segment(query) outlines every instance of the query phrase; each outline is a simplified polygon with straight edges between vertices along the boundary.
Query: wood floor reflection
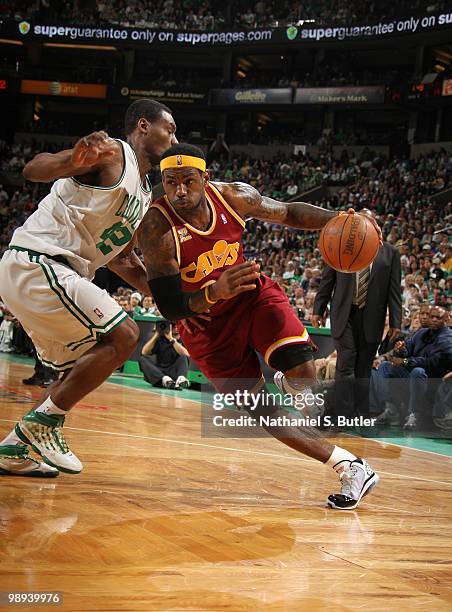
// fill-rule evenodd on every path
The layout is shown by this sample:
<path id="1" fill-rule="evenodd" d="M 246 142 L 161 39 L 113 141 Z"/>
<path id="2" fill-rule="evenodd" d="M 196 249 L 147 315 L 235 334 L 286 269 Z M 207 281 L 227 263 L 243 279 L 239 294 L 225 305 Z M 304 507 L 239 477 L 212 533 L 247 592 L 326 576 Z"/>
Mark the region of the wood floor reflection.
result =
<path id="1" fill-rule="evenodd" d="M 351 450 L 367 457 L 383 477 L 380 484 L 355 513 L 336 512 L 325 507 L 326 495 L 338 489 L 334 472 L 268 438 L 249 439 L 207 438 L 200 436 L 200 405 L 179 396 L 162 395 L 106 384 L 86 398 L 67 420 L 66 434 L 71 447 L 84 463 L 84 471 L 77 476 L 61 475 L 55 480 L 4 477 L 0 479 L 0 591 L 63 591 L 65 604 L 48 610 L 307 610 L 451 610 L 451 458 L 356 438 L 347 442 Z M 1 387 L 0 438 L 29 407 L 38 390 L 25 387 L 19 382 L 31 372 L 29 367 L 0 359 L 0 383 Z"/>

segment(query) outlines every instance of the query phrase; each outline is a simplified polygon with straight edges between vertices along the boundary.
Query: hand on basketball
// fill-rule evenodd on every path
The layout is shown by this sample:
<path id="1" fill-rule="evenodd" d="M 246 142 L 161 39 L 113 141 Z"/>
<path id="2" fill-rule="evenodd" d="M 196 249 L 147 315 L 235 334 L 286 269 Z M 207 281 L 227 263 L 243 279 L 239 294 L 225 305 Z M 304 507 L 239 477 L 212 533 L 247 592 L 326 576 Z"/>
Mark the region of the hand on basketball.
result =
<path id="1" fill-rule="evenodd" d="M 94 165 L 107 162 L 113 159 L 117 149 L 117 145 L 116 141 L 110 138 L 106 132 L 100 131 L 88 135 L 79 140 L 75 145 L 72 152 L 71 161 L 72 165 L 76 168 L 88 168 Z"/>
<path id="2" fill-rule="evenodd" d="M 252 260 L 235 266 L 223 272 L 215 283 L 210 286 L 210 297 L 215 301 L 222 299 L 229 299 L 243 292 L 252 290 L 256 288 L 255 282 L 260 275 L 260 266 Z"/>
<path id="3" fill-rule="evenodd" d="M 377 232 L 380 244 L 382 245 L 383 243 L 383 238 L 380 226 L 379 226 L 374 217 L 372 213 L 369 209 L 365 208 L 359 213 L 357 213 L 364 216 L 371 221 L 375 228 Z M 350 209 L 346 212 L 348 212 L 353 209 Z"/>

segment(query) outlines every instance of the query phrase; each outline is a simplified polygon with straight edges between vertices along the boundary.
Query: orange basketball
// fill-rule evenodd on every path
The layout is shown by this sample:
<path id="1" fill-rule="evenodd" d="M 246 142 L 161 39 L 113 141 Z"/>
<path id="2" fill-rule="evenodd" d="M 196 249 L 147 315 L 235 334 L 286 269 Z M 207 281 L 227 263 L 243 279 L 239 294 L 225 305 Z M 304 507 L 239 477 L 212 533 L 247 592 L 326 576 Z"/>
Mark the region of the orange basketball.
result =
<path id="1" fill-rule="evenodd" d="M 319 248 L 326 263 L 331 267 L 340 272 L 358 272 L 366 268 L 373 261 L 377 254 L 380 246 L 378 234 L 372 222 L 365 215 L 356 214 L 343 214 L 335 217 L 328 221 L 321 231 Z"/>

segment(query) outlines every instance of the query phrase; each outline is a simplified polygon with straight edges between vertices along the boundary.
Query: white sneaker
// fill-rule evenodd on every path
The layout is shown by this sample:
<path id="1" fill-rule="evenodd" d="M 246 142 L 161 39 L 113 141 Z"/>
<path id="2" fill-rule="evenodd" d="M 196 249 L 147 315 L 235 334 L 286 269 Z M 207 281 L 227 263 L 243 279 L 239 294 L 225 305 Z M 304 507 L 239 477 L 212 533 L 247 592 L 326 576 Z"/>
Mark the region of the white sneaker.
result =
<path id="1" fill-rule="evenodd" d="M 58 469 L 59 471 L 67 473 L 78 473 L 82 471 L 83 466 L 79 459 L 70 451 L 64 436 L 62 429 L 65 420 L 64 416 L 43 413 L 32 410 L 16 424 L 15 431 L 16 435 L 26 444 L 31 445 L 34 451 L 38 453 L 47 464 Z"/>
<path id="2" fill-rule="evenodd" d="M 28 449 L 26 445 L 17 444 L 15 445 L 8 445 L 0 446 L 0 476 L 13 475 L 31 477 L 49 478 L 58 476 L 59 472 L 58 470 L 44 463 L 38 461 L 29 455 Z"/>
<path id="3" fill-rule="evenodd" d="M 340 494 L 333 494 L 328 497 L 327 504 L 332 508 L 346 510 L 352 510 L 357 507 L 362 497 L 368 494 L 373 487 L 379 482 L 379 477 L 364 459 L 357 459 L 350 462 L 349 466 L 339 473 L 339 477 L 342 485 Z"/>
<path id="4" fill-rule="evenodd" d="M 283 382 L 284 377 L 284 373 L 280 371 L 276 371 L 274 375 L 274 382 L 275 384 L 282 393 L 286 393 Z"/>
<path id="5" fill-rule="evenodd" d="M 180 375 L 176 380 L 176 389 L 186 389 L 190 387 L 190 381 L 184 376 Z"/>
<path id="6" fill-rule="evenodd" d="M 175 389 L 176 385 L 176 384 L 172 378 L 168 376 L 164 375 L 162 379 L 162 386 L 167 389 Z"/>
<path id="7" fill-rule="evenodd" d="M 404 429 L 412 430 L 417 428 L 417 419 L 415 414 L 414 413 L 410 413 L 407 418 L 403 426 L 403 430 Z"/>

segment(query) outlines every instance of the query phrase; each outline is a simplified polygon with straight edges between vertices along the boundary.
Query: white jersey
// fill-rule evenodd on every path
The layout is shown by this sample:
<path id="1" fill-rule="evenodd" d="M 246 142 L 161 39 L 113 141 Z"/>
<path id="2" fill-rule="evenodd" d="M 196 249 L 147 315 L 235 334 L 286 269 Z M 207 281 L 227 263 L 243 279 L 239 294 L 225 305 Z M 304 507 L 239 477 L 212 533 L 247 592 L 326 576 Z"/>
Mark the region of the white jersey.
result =
<path id="1" fill-rule="evenodd" d="M 96 269 L 106 264 L 125 248 L 142 220 L 152 201 L 152 190 L 146 179 L 145 186 L 141 181 L 137 158 L 131 146 L 126 142 L 117 140 L 122 145 L 124 160 L 123 171 L 117 183 L 110 187 L 96 187 L 81 183 L 75 177 L 60 179 L 53 184 L 51 191 L 40 203 L 37 209 L 13 235 L 10 245 L 24 248 L 51 256 L 57 255 L 65 257 L 74 270 L 84 277 L 90 279 L 94 276 Z"/>

